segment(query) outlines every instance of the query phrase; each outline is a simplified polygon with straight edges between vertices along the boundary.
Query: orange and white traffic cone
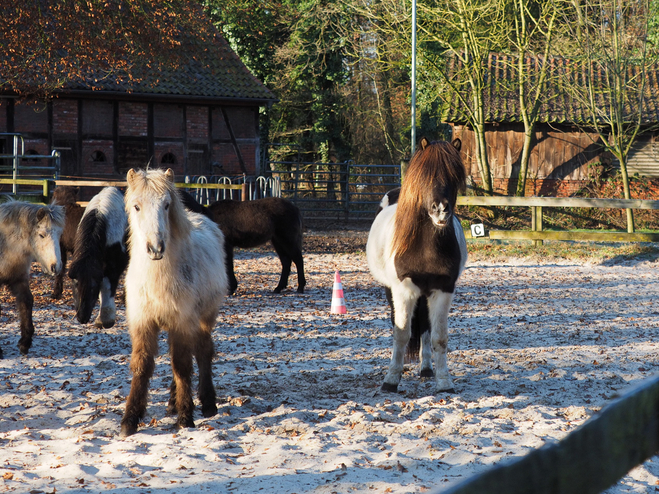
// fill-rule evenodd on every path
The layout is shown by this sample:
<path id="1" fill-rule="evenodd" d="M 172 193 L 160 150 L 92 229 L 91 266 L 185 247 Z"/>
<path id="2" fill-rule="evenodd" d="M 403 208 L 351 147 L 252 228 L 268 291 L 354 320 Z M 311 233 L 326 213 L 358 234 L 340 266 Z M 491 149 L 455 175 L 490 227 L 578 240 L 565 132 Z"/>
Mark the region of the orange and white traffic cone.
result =
<path id="1" fill-rule="evenodd" d="M 346 314 L 347 312 L 345 303 L 343 290 L 340 275 L 338 270 L 335 270 L 335 278 L 333 286 L 333 291 L 331 305 L 331 313 L 336 314 Z"/>

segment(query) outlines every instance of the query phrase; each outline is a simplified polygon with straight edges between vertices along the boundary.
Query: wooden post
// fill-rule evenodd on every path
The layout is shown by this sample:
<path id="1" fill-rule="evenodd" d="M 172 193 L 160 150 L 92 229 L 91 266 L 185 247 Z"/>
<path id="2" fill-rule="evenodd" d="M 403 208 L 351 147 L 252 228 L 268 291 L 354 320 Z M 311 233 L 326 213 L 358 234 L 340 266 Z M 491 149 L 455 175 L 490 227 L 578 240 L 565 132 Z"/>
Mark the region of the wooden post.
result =
<path id="1" fill-rule="evenodd" d="M 54 189 L 55 183 L 53 180 L 44 180 L 43 183 L 43 200 L 45 204 L 49 204 L 49 200 L 52 190 Z"/>
<path id="2" fill-rule="evenodd" d="M 634 233 L 635 231 L 634 221 L 633 216 L 633 211 L 630 209 L 626 209 L 627 228 L 627 232 L 630 233 Z"/>
<path id="3" fill-rule="evenodd" d="M 641 383 L 624 395 L 607 406 L 557 443 L 547 445 L 515 460 L 505 461 L 466 481 L 443 492 L 443 494 L 557 494 L 597 494 L 613 485 L 633 468 L 656 454 L 659 449 L 659 378 L 655 377 Z"/>
<path id="4" fill-rule="evenodd" d="M 245 182 L 244 181 L 241 187 L 241 201 L 247 201 L 248 199 L 247 187 L 247 183 Z"/>
<path id="5" fill-rule="evenodd" d="M 537 231 L 543 231 L 542 212 L 542 206 L 531 206 L 532 220 L 532 231 L 536 232 Z M 534 240 L 534 246 L 537 247 L 543 244 L 543 240 Z"/>

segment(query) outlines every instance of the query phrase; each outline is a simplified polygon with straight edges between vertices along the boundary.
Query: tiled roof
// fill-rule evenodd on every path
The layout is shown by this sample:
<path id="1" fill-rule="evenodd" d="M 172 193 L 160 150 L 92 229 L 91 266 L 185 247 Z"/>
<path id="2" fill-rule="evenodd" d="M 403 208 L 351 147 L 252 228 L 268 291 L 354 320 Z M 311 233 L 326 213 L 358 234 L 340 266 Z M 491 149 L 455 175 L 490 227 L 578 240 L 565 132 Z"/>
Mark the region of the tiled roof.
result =
<path id="1" fill-rule="evenodd" d="M 586 124 L 591 120 L 588 107 L 568 90 L 566 86 L 582 87 L 587 73 L 585 62 L 578 62 L 559 57 L 553 57 L 546 60 L 550 65 L 547 80 L 547 89 L 543 91 L 540 112 L 540 123 Z M 493 53 L 488 58 L 485 79 L 486 90 L 484 95 L 485 121 L 489 123 L 503 123 L 522 122 L 516 85 L 516 57 Z M 659 84 L 657 79 L 659 67 L 647 71 L 643 116 L 644 123 L 659 123 Z M 441 112 L 442 121 L 454 123 L 467 123 L 465 107 L 454 94 L 452 100 L 442 105 Z M 457 79 L 462 64 L 455 58 L 448 63 L 450 77 Z M 597 106 L 604 109 L 607 100 L 605 90 L 596 91 Z M 543 59 L 529 57 L 526 63 L 538 72 Z M 601 71 L 594 71 L 595 87 L 606 88 L 605 84 L 601 82 L 604 76 Z M 638 67 L 629 67 L 628 72 L 630 79 L 638 76 Z M 638 106 L 637 102 L 631 102 L 627 106 L 628 115 L 632 115 L 631 109 Z M 527 89 L 529 93 L 535 89 L 532 80 Z M 463 96 L 470 98 L 469 94 L 465 92 Z"/>
<path id="2" fill-rule="evenodd" d="M 229 99 L 275 100 L 273 93 L 252 75 L 221 35 L 216 35 L 216 49 L 212 58 L 207 56 L 196 60 L 190 55 L 178 68 L 154 72 L 152 76 L 147 75 L 135 81 L 125 80 L 119 82 L 112 80 L 94 80 L 93 76 L 84 81 L 73 81 L 65 85 L 64 90 L 95 90 L 190 97 Z M 193 50 L 199 49 L 192 41 L 186 46 L 182 44 L 182 49 Z"/>
<path id="3" fill-rule="evenodd" d="M 136 56 L 131 60 L 125 60 L 125 66 L 132 66 L 130 73 L 123 69 L 114 70 L 111 77 L 100 77 L 108 67 L 97 61 L 98 67 L 85 66 L 84 75 L 67 73 L 60 80 L 67 80 L 64 84 L 56 88 L 56 92 L 80 91 L 102 91 L 117 94 L 130 94 L 172 96 L 183 98 L 198 98 L 223 100 L 230 99 L 251 100 L 258 104 L 275 101 L 275 95 L 249 71 L 219 32 L 199 7 L 196 22 L 201 22 L 205 30 L 203 35 L 181 27 L 177 31 L 176 42 L 180 43 L 173 52 L 158 53 Z M 22 94 L 30 91 L 29 81 L 14 78 L 11 83 L 6 83 L 4 90 Z M 52 74 L 67 64 L 57 61 L 57 52 L 51 52 L 42 57 L 49 62 L 40 62 Z M 150 22 L 146 16 L 141 22 Z M 189 3 L 186 8 L 192 8 Z"/>

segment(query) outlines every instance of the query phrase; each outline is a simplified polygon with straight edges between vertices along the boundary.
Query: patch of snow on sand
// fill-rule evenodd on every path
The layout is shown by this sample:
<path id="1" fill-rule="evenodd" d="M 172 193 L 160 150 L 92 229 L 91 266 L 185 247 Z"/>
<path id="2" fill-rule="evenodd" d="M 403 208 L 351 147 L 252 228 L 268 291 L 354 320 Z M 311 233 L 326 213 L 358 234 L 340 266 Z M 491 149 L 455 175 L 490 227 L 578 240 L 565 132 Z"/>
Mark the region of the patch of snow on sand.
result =
<path id="1" fill-rule="evenodd" d="M 471 264 L 464 273 L 450 315 L 449 364 L 458 393 L 431 395 L 432 382 L 419 379 L 413 365 L 408 365 L 397 395 L 379 391 L 392 350 L 389 314 L 383 291 L 369 275 L 364 254 L 306 254 L 308 284 L 303 296 L 290 289 L 279 295 L 271 295 L 281 268 L 274 254 L 239 250 L 236 265 L 239 289 L 222 310 L 214 334 L 217 356 L 213 364 L 219 415 L 205 420 L 197 410 L 195 429 L 174 430 L 174 419 L 165 415 L 170 377 L 165 335 L 161 335 L 161 351 L 151 383 L 147 415 L 137 434 L 123 441 L 116 437 L 131 379 L 129 368 L 130 343 L 120 302 L 117 326 L 106 331 L 76 323 L 70 298 L 56 303 L 49 298 L 51 279 L 34 275 L 36 340 L 27 357 L 18 354 L 18 318 L 6 290 L 1 291 L 0 339 L 6 358 L 0 361 L 0 492 L 119 493 L 189 492 L 276 493 L 421 492 L 441 490 L 499 462 L 522 455 L 545 444 L 558 441 L 630 385 L 656 373 L 659 358 L 658 337 L 659 265 L 650 261 L 607 266 L 572 262 L 548 265 L 520 261 Z M 659 465 L 656 458 L 635 469 L 607 494 L 653 490 L 659 476 Z M 341 272 L 348 314 L 329 314 L 334 269 Z"/>

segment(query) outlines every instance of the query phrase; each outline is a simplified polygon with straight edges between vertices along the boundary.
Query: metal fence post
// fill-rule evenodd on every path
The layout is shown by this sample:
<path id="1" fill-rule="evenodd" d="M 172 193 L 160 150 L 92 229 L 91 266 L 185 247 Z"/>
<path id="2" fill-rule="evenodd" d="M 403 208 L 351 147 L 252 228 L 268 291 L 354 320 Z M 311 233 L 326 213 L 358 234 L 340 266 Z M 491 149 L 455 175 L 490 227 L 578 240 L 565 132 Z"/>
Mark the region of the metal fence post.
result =
<path id="1" fill-rule="evenodd" d="M 343 165 L 345 168 L 345 172 L 343 176 L 345 180 L 345 189 L 344 210 L 344 214 L 346 221 L 349 217 L 350 209 L 350 192 L 349 188 L 350 184 L 350 161 L 346 161 Z"/>

